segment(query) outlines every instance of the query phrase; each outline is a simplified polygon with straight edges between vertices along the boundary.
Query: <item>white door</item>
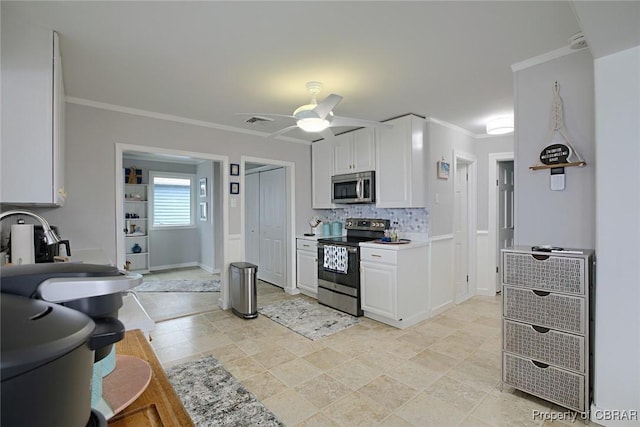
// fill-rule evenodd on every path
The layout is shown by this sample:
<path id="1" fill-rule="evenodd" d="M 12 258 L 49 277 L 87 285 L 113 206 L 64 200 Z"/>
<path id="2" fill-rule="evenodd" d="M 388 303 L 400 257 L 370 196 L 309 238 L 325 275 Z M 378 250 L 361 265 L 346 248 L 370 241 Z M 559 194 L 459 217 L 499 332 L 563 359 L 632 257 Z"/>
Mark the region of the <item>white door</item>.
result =
<path id="1" fill-rule="evenodd" d="M 501 257 L 501 249 L 513 246 L 514 232 L 514 161 L 498 162 L 498 184 L 497 231 L 498 237 L 497 252 L 498 268 L 496 268 L 496 289 L 498 292 L 501 288 L 501 274 L 499 268 Z"/>
<path id="2" fill-rule="evenodd" d="M 260 266 L 260 173 L 254 173 L 245 176 L 245 257 L 246 261 Z M 257 272 L 260 273 L 260 267 Z"/>
<path id="3" fill-rule="evenodd" d="M 286 282 L 286 256 L 285 246 L 286 232 L 285 228 L 286 218 L 285 169 L 281 168 L 260 173 L 260 261 L 258 269 L 258 278 L 284 288 Z"/>
<path id="4" fill-rule="evenodd" d="M 470 296 L 469 289 L 468 231 L 468 166 L 466 163 L 458 162 L 456 164 L 454 198 L 454 273 L 456 303 L 462 302 Z"/>

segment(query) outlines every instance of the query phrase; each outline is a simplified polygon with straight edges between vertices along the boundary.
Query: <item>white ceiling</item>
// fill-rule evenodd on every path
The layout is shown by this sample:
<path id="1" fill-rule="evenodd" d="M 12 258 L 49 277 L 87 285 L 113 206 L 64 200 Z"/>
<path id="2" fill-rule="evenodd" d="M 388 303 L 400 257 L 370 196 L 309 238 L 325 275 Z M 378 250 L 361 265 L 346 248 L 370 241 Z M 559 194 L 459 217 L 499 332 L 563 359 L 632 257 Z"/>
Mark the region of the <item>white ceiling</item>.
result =
<path id="1" fill-rule="evenodd" d="M 325 83 L 319 99 L 333 92 L 345 97 L 334 110 L 335 115 L 381 121 L 410 112 L 448 122 L 480 135 L 488 118 L 513 111 L 513 87 L 511 65 L 566 46 L 569 37 L 581 30 L 569 2 L 513 1 L 429 2 L 307 1 L 285 2 L 185 2 L 125 1 L 16 2 L 2 1 L 2 13 L 57 30 L 60 34 L 67 97 L 122 106 L 255 131 L 273 132 L 292 123 L 284 119 L 268 125 L 249 125 L 235 112 L 291 114 L 295 108 L 310 101 L 304 83 L 313 79 Z M 314 136 L 296 130 L 286 135 L 311 140 Z"/>

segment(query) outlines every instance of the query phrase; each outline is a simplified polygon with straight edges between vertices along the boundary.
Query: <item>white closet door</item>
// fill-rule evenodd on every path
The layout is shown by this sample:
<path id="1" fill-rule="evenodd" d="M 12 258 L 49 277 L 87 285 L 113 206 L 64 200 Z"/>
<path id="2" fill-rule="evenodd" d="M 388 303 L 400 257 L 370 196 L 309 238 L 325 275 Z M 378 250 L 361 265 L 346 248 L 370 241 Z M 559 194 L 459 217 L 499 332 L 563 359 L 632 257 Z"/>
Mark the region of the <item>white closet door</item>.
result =
<path id="1" fill-rule="evenodd" d="M 258 270 L 258 277 L 277 286 L 284 287 L 286 283 L 285 274 L 285 236 L 286 207 L 285 186 L 285 168 L 281 168 L 260 173 L 260 262 Z"/>
<path id="2" fill-rule="evenodd" d="M 259 266 L 258 273 L 260 273 L 260 173 L 255 173 L 250 175 L 245 175 L 245 260 Z"/>

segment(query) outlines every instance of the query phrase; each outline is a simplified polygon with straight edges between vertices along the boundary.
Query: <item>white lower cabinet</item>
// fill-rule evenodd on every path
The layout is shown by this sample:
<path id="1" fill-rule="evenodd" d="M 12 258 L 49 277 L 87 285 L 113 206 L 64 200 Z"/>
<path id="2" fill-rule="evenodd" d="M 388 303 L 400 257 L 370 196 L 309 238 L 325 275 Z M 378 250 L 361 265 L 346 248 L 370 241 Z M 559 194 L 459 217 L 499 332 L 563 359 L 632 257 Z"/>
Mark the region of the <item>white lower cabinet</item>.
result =
<path id="1" fill-rule="evenodd" d="M 399 328 L 405 328 L 428 318 L 427 249 L 426 244 L 399 249 L 400 245 L 394 245 L 393 249 L 371 247 L 361 247 L 361 303 L 365 316 Z"/>
<path id="2" fill-rule="evenodd" d="M 297 286 L 301 293 L 309 296 L 316 297 L 317 295 L 318 276 L 317 265 L 317 248 L 316 241 L 298 238 L 297 241 L 297 248 L 296 261 L 297 265 L 296 278 Z"/>

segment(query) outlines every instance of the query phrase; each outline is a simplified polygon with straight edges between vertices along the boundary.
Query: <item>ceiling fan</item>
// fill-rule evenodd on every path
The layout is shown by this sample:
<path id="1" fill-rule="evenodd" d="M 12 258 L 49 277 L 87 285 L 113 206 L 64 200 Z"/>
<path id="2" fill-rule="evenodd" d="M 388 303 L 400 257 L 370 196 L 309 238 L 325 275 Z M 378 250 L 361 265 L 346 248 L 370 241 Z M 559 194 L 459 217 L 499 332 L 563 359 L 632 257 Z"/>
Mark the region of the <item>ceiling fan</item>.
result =
<path id="1" fill-rule="evenodd" d="M 292 115 L 268 114 L 259 114 L 263 116 L 284 117 L 295 120 L 296 124 L 284 128 L 267 136 L 274 137 L 283 134 L 291 130 L 298 128 L 311 133 L 319 133 L 326 139 L 332 139 L 335 135 L 327 128 L 334 127 L 366 127 L 391 128 L 392 125 L 374 121 L 360 119 L 335 116 L 332 111 L 344 97 L 336 94 L 330 94 L 323 100 L 318 102 L 316 98 L 322 87 L 321 82 L 311 81 L 306 83 L 306 87 L 310 92 L 312 97 L 310 102 L 297 108 Z"/>

